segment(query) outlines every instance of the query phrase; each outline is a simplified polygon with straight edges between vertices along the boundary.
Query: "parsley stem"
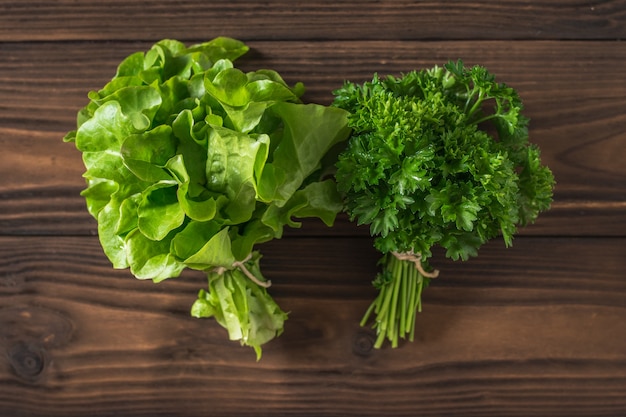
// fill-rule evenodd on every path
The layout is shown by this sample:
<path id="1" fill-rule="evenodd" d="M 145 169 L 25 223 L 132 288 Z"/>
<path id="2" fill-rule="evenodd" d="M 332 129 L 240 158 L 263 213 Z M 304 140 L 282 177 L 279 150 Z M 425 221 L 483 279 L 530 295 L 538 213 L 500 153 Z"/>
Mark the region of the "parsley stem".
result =
<path id="1" fill-rule="evenodd" d="M 377 302 L 378 298 L 373 302 L 371 303 L 363 316 L 362 320 L 361 318 L 360 326 L 363 327 L 367 324 L 368 321 L 370 316 L 375 309 L 377 305 Z"/>
<path id="2" fill-rule="evenodd" d="M 414 323 L 411 329 L 409 340 L 412 341 L 414 340 L 415 328 L 415 321 L 417 313 L 422 311 L 421 296 L 424 285 L 424 281 L 425 279 L 420 273 L 416 271 L 416 277 L 415 281 L 416 281 L 417 290 L 414 297 L 414 303 L 412 307 L 413 315 L 413 319 Z"/>
<path id="3" fill-rule="evenodd" d="M 390 318 L 389 310 L 392 299 L 394 293 L 393 289 L 395 280 L 392 279 L 392 281 L 386 284 L 381 288 L 379 296 L 383 300 L 381 307 L 375 312 L 377 313 L 376 324 L 378 332 L 378 337 L 374 346 L 377 348 L 381 347 L 385 337 L 387 335 L 390 322 L 389 316 Z"/>
<path id="4" fill-rule="evenodd" d="M 400 288 L 404 280 L 403 267 L 401 260 L 400 262 L 394 255 L 391 259 L 393 279 L 392 280 L 393 291 L 391 300 L 390 313 L 388 317 L 388 337 L 392 344 L 392 347 L 397 347 L 398 343 L 398 315 L 403 313 L 402 309 L 398 310 L 399 303 L 398 299 Z"/>
<path id="5" fill-rule="evenodd" d="M 416 317 L 417 313 L 421 311 L 421 293 L 427 280 L 413 262 L 405 259 L 400 259 L 396 256 L 387 256 L 384 260 L 383 274 L 386 278 L 379 287 L 379 294 L 369 307 L 360 322 L 361 326 L 365 326 L 373 312 L 375 316 L 373 327 L 377 332 L 377 338 L 374 345 L 375 349 L 381 347 L 385 339 L 389 340 L 393 348 L 397 347 L 400 338 L 413 341 L 415 333 Z"/>
<path id="6" fill-rule="evenodd" d="M 477 120 L 472 122 L 473 124 L 477 125 L 486 121 L 500 117 L 500 115 L 498 114 L 492 114 L 481 118 Z"/>
<path id="7" fill-rule="evenodd" d="M 417 268 L 409 268 L 409 280 L 408 278 L 409 286 L 407 293 L 408 300 L 407 307 L 407 311 L 412 311 L 416 295 L 417 285 L 417 278 L 416 276 L 417 272 Z M 407 314 L 407 318 L 404 330 L 405 333 L 410 333 L 412 328 L 414 327 L 414 315 L 412 316 Z"/>
<path id="8" fill-rule="evenodd" d="M 402 266 L 402 273 L 403 277 L 401 285 L 401 293 L 402 295 L 400 301 L 400 325 L 399 329 L 401 333 L 401 337 L 405 338 L 404 337 L 404 333 L 406 333 L 407 313 L 408 308 L 410 301 L 410 294 L 408 288 L 410 284 L 410 270 L 406 267 L 410 266 L 405 263 Z"/>
<path id="9" fill-rule="evenodd" d="M 478 111 L 481 109 L 481 106 L 483 102 L 483 91 L 481 90 L 476 100 L 470 110 L 466 112 L 467 115 L 469 119 Z"/>

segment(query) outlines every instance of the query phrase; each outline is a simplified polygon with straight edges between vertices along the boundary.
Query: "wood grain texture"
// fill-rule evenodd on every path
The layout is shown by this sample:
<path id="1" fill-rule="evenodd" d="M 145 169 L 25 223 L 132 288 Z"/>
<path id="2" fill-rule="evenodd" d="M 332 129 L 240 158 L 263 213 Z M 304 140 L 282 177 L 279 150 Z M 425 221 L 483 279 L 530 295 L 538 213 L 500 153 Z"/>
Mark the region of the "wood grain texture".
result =
<path id="1" fill-rule="evenodd" d="M 622 68 L 626 58 L 626 0 L 586 1 L 571 0 L 475 2 L 390 0 L 344 1 L 176 1 L 0 0 L 0 347 L 0 416 L 4 417 L 397 416 L 450 417 L 625 417 L 626 411 L 626 73 Z M 366 227 L 357 227 L 341 214 L 332 230 L 315 221 L 305 221 L 302 229 L 288 231 L 283 239 L 262 244 L 264 274 L 274 282 L 270 292 L 289 315 L 284 334 L 264 347 L 263 359 L 257 363 L 252 351 L 228 340 L 225 331 L 212 320 L 191 319 L 188 309 L 206 280 L 199 272 L 185 271 L 180 278 L 157 284 L 134 279 L 127 270 L 113 270 L 98 244 L 95 221 L 89 217 L 79 193 L 84 186 L 80 153 L 60 140 L 74 125 L 76 111 L 85 104 L 88 91 L 102 87 L 112 76 L 121 59 L 166 37 L 194 44 L 220 35 L 240 38 L 253 49 L 237 63 L 245 70 L 276 68 L 290 84 L 300 80 L 307 86 L 306 101 L 328 104 L 344 79 L 361 82 L 374 74 L 396 74 L 460 58 L 469 64 L 482 64 L 520 92 L 531 120 L 531 140 L 541 146 L 544 161 L 553 169 L 558 183 L 553 208 L 520 234 L 508 250 L 497 239 L 481 249 L 479 258 L 453 263 L 437 250 L 432 262 L 442 273 L 424 293 L 424 311 L 418 315 L 417 341 L 392 349 L 372 350 L 373 332 L 357 324 L 376 292 L 371 285 L 378 257 Z"/>
<path id="2" fill-rule="evenodd" d="M 95 238 L 84 237 L 46 238 L 0 238 L 3 276 L 0 280 L 0 344 L 8 353 L 0 363 L 0 412 L 16 411 L 18 415 L 74 416 L 93 415 L 239 415 L 355 415 L 419 415 L 510 416 L 544 415 L 565 416 L 616 416 L 626 410 L 626 284 L 620 272 L 626 268 L 625 248 L 615 245 L 615 239 L 521 238 L 511 250 L 489 243 L 479 259 L 457 264 L 435 256 L 443 275 L 425 292 L 423 312 L 418 316 L 418 339 L 397 349 L 371 350 L 372 334 L 357 324 L 373 293 L 368 278 L 376 272 L 375 255 L 368 238 L 327 239 L 322 246 L 317 238 L 289 238 L 263 245 L 263 272 L 275 283 L 271 290 L 278 303 L 291 313 L 283 335 L 265 346 L 263 359 L 256 363 L 252 351 L 227 341 L 223 330 L 212 321 L 192 319 L 186 311 L 205 279 L 193 272 L 157 285 L 132 278 L 127 271 L 112 271 Z"/>
<path id="3" fill-rule="evenodd" d="M 109 0 L 96 2 L 63 0 L 32 2 L 4 0 L 0 2 L 0 41 L 56 40 L 157 40 L 167 36 L 187 40 L 195 37 L 210 38 L 218 33 L 239 38 L 273 40 L 351 39 L 621 39 L 626 35 L 626 3 L 622 0 L 596 2 L 566 1 L 545 1 L 539 2 L 507 0 L 493 1 L 448 1 L 444 2 L 399 0 L 335 1 L 326 0 L 310 2 L 285 0 L 268 2 L 238 1 L 229 2 L 192 0 L 166 1 L 135 1 Z"/>
<path id="4" fill-rule="evenodd" d="M 626 158 L 626 73 L 621 69 L 626 57 L 626 44 L 610 42 L 601 48 L 597 42 L 432 42 L 376 41 L 276 42 L 251 42 L 252 52 L 238 62 L 242 69 L 274 68 L 291 83 L 302 81 L 308 86 L 305 101 L 327 104 L 332 101 L 332 90 L 339 87 L 345 79 L 360 82 L 371 78 L 373 73 L 396 74 L 461 58 L 469 64 L 484 64 L 501 79 L 517 89 L 524 100 L 527 116 L 531 118 L 531 140 L 541 146 L 544 162 L 551 167 L 557 180 L 556 196 L 553 210 L 540 218 L 537 224 L 521 233 L 560 235 L 626 235 L 626 170 L 623 162 Z M 6 234 L 92 234 L 94 223 L 88 218 L 79 192 L 84 186 L 81 176 L 83 169 L 79 153 L 60 140 L 66 132 L 74 128 L 75 113 L 86 103 L 86 93 L 102 86 L 112 77 L 119 62 L 131 52 L 149 49 L 151 44 L 143 42 L 123 43 L 100 44 L 95 55 L 91 43 L 47 44 L 0 44 L 0 52 L 5 58 L 0 64 L 0 91 L 6 99 L 0 102 L 0 145 L 4 151 L 0 174 L 4 179 L 0 186 L 0 232 Z M 347 233 L 351 226 L 331 231 Z"/>

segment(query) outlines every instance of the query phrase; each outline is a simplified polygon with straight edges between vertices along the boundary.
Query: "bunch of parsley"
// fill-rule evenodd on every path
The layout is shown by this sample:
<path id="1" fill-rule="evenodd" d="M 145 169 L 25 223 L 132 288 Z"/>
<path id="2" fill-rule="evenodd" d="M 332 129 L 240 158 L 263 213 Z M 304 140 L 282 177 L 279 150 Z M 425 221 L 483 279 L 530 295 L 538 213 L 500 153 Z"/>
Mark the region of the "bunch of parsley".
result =
<path id="1" fill-rule="evenodd" d="M 433 245 L 441 245 L 449 258 L 465 260 L 476 255 L 480 245 L 500 235 L 509 247 L 518 227 L 534 221 L 540 212 L 549 208 L 555 179 L 550 170 L 541 164 L 539 148 L 528 141 L 528 119 L 522 115 L 522 102 L 514 89 L 495 81 L 495 77 L 482 66 L 467 68 L 459 61 L 439 67 L 407 73 L 399 78 L 374 76 L 373 80 L 360 85 L 348 82 L 336 92 L 333 105 L 349 112 L 349 125 L 353 131 L 347 147 L 339 156 L 336 175 L 339 190 L 343 194 L 347 213 L 360 224 L 369 224 L 377 249 L 383 253 L 383 269 L 374 282 L 380 293 L 363 317 L 362 325 L 366 324 L 373 312 L 378 336 L 375 346 L 380 347 L 386 338 L 396 347 L 400 338 L 414 338 L 416 312 L 421 310 L 421 292 L 438 272 L 428 272 Z"/>

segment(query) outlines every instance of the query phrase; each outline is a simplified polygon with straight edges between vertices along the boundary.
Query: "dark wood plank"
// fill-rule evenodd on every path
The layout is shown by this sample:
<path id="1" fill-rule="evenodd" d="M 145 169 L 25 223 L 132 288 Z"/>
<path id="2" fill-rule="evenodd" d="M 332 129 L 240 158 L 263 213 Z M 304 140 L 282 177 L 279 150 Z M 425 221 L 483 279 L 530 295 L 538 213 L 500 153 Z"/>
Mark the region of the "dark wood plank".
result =
<path id="1" fill-rule="evenodd" d="M 311 39 L 621 39 L 626 35 L 626 3 L 622 0 L 589 3 L 571 0 L 534 2 L 509 0 L 493 1 L 448 1 L 444 4 L 433 1 L 388 0 L 384 1 L 334 1 L 296 2 L 285 0 L 266 2 L 242 1 L 238 2 L 187 0 L 173 2 L 163 1 L 87 1 L 57 0 L 53 2 L 24 2 L 3 0 L 0 4 L 0 41 L 135 40 L 155 40 L 165 37 L 174 37 L 187 40 L 196 37 L 208 38 L 220 34 L 248 39 L 294 40 Z"/>
<path id="2" fill-rule="evenodd" d="M 223 330 L 210 320 L 195 320 L 186 313 L 204 279 L 196 272 L 157 285 L 132 278 L 127 271 L 113 271 L 99 249 L 96 237 L 1 237 L 0 250 L 0 414 L 15 416 L 146 416 L 255 415 L 378 416 L 382 415 L 477 416 L 620 416 L 626 413 L 626 263 L 624 238 L 519 238 L 511 250 L 494 243 L 484 248 L 480 257 L 464 263 L 447 262 L 438 254 L 433 261 L 443 273 L 424 294 L 424 310 L 418 317 L 417 341 L 394 349 L 370 350 L 371 333 L 356 324 L 374 293 L 369 282 L 375 271 L 376 254 L 368 238 L 286 239 L 262 245 L 264 273 L 275 283 L 271 290 L 282 307 L 291 312 L 283 335 L 266 346 L 261 362 L 255 362 L 253 352 L 227 340 Z"/>
<path id="3" fill-rule="evenodd" d="M 626 151 L 626 76 L 622 68 L 626 58 L 626 0 L 587 2 L 571 0 L 475 2 L 390 0 L 344 1 L 156 1 L 84 0 L 28 1 L 0 0 L 0 285 L 0 417 L 263 416 L 340 416 L 527 417 L 622 417 L 626 415 Z M 442 273 L 424 293 L 424 311 L 418 315 L 417 341 L 392 349 L 372 350 L 373 332 L 357 324 L 376 292 L 371 285 L 378 257 L 366 227 L 357 227 L 342 214 L 332 230 L 315 221 L 306 221 L 302 229 L 288 231 L 283 239 L 261 245 L 263 273 L 274 282 L 269 291 L 289 314 L 284 335 L 265 346 L 262 361 L 256 362 L 252 351 L 228 340 L 224 330 L 212 320 L 191 319 L 188 309 L 206 280 L 199 271 L 185 271 L 180 278 L 157 284 L 134 279 L 128 271 L 113 270 L 98 245 L 94 220 L 89 217 L 79 193 L 83 187 L 81 155 L 60 138 L 73 127 L 76 111 L 86 103 L 86 93 L 107 83 L 121 59 L 165 37 L 196 43 L 221 35 L 243 39 L 253 50 L 238 62 L 243 69 L 274 68 L 289 82 L 303 81 L 308 89 L 304 100 L 328 104 L 342 80 L 365 81 L 374 73 L 396 74 L 458 58 L 486 66 L 521 93 L 531 120 L 531 138 L 542 147 L 544 161 L 554 170 L 558 183 L 553 208 L 514 240 L 512 249 L 495 240 L 481 249 L 479 257 L 466 262 L 451 262 L 437 249 L 431 263 Z"/>
<path id="4" fill-rule="evenodd" d="M 524 233 L 551 235 L 625 235 L 626 158 L 625 136 L 626 78 L 621 65 L 626 59 L 626 46 L 619 42 L 368 42 L 251 42 L 253 51 L 238 62 L 243 69 L 275 68 L 290 82 L 303 81 L 308 88 L 307 101 L 329 104 L 334 90 L 345 80 L 364 81 L 374 73 L 393 74 L 444 63 L 449 59 L 463 58 L 469 64 L 482 64 L 520 92 L 531 120 L 531 140 L 541 145 L 544 160 L 554 171 L 558 183 L 554 208 Z M 149 48 L 150 43 L 106 43 L 0 44 L 0 53 L 4 58 L 0 63 L 0 145 L 3 150 L 0 167 L 0 234 L 84 234 L 93 232 L 94 224 L 86 213 L 79 192 L 84 186 L 81 176 L 83 170 L 79 153 L 60 141 L 65 132 L 73 128 L 76 111 L 86 103 L 87 91 L 101 87 L 111 78 L 118 63 L 128 54 Z M 352 233 L 352 225 L 331 232 Z M 323 227 L 320 233 L 330 232 Z"/>

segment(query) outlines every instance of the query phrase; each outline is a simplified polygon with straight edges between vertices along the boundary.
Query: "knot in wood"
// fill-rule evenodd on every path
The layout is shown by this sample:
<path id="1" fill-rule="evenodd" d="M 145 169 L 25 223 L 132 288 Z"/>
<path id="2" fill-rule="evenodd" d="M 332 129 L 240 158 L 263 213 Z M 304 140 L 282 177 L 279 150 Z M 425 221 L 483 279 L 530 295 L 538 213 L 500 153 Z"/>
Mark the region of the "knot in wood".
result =
<path id="1" fill-rule="evenodd" d="M 18 342 L 8 349 L 8 358 L 12 368 L 17 376 L 29 381 L 35 381 L 43 373 L 46 367 L 47 361 L 45 349 L 39 345 L 35 343 Z"/>
<path id="2" fill-rule="evenodd" d="M 357 331 L 353 339 L 352 346 L 352 350 L 354 354 L 361 356 L 369 356 L 373 350 L 376 338 L 372 331 L 362 329 Z"/>

